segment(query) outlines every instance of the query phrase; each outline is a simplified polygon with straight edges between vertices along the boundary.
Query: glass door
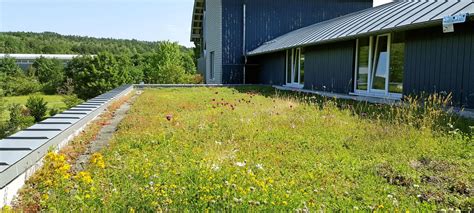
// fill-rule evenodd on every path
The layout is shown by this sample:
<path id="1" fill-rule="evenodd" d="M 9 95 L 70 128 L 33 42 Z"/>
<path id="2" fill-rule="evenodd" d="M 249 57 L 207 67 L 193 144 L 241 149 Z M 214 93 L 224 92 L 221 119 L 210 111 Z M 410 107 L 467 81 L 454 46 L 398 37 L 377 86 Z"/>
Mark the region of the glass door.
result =
<path id="1" fill-rule="evenodd" d="M 304 54 L 302 54 L 302 48 L 299 48 L 295 49 L 287 50 L 286 55 L 286 86 L 300 88 L 302 88 L 304 83 Z"/>
<path id="2" fill-rule="evenodd" d="M 377 93 L 381 93 L 385 94 L 388 93 L 388 81 L 389 65 L 389 61 L 390 55 L 389 57 L 390 48 L 389 44 L 390 36 L 388 35 L 379 35 L 376 40 L 376 44 L 374 58 L 372 67 L 371 78 L 371 83 L 370 92 Z"/>
<path id="3" fill-rule="evenodd" d="M 403 43 L 395 45 L 396 53 L 394 53 L 394 58 L 396 63 L 392 63 L 392 57 L 391 49 L 392 47 L 391 34 L 385 34 L 381 35 L 358 39 L 356 45 L 356 54 L 354 90 L 356 94 L 380 97 L 388 97 L 401 98 L 401 94 L 403 91 L 403 59 L 404 47 Z"/>

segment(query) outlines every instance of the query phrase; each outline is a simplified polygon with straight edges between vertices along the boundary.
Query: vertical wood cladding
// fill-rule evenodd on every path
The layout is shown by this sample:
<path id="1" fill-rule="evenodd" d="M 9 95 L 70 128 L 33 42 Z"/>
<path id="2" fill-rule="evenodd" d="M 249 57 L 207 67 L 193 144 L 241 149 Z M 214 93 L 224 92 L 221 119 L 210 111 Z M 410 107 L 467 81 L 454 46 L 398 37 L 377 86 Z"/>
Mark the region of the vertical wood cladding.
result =
<path id="1" fill-rule="evenodd" d="M 282 52 L 278 52 L 264 55 L 257 57 L 253 61 L 258 61 L 260 66 L 259 67 L 257 77 L 258 75 L 258 83 L 264 84 L 275 85 L 284 85 L 286 76 L 285 75 L 285 60 L 286 54 L 283 50 Z"/>
<path id="2" fill-rule="evenodd" d="M 460 104 L 470 108 L 474 108 L 474 23 L 470 22 L 465 24 L 455 25 L 455 32 L 446 34 L 442 33 L 441 27 L 435 27 L 427 29 L 414 30 L 407 32 L 406 41 L 405 73 L 404 80 L 404 92 L 406 95 L 411 94 L 418 94 L 422 92 L 432 93 L 435 92 L 445 92 L 453 94 L 453 100 L 456 105 Z"/>
<path id="3" fill-rule="evenodd" d="M 354 55 L 355 41 L 347 41 L 345 42 L 341 42 L 316 46 L 309 48 L 305 48 L 305 88 L 307 89 L 330 92 L 347 94 L 351 92 L 353 87 L 354 59 Z"/>
<path id="4" fill-rule="evenodd" d="M 373 0 L 331 0 L 333 1 L 322 0 L 222 0 L 223 5 L 222 10 L 223 20 L 222 24 L 223 72 L 223 83 L 242 83 L 242 73 L 244 61 L 243 52 L 243 4 L 245 3 L 247 8 L 246 17 L 246 50 L 249 51 L 254 49 L 266 42 L 284 34 L 299 28 L 344 15 L 353 12 L 372 7 Z"/>

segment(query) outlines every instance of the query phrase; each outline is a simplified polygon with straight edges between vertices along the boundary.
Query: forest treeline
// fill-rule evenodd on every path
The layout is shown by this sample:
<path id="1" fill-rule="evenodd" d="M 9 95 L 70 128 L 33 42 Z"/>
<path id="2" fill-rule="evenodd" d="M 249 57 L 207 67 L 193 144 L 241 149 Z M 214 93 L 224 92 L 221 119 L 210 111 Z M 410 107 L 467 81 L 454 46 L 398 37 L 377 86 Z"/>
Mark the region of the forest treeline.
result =
<path id="1" fill-rule="evenodd" d="M 0 35 L 0 53 L 15 53 L 44 54 L 79 54 L 84 55 L 96 54 L 100 52 L 108 52 L 114 54 L 142 54 L 154 51 L 161 42 L 160 41 L 154 42 L 122 39 L 102 38 L 98 38 L 79 36 L 74 36 L 62 35 L 52 32 L 37 33 L 29 32 L 2 32 Z M 184 47 L 180 47 L 184 51 L 191 50 Z"/>

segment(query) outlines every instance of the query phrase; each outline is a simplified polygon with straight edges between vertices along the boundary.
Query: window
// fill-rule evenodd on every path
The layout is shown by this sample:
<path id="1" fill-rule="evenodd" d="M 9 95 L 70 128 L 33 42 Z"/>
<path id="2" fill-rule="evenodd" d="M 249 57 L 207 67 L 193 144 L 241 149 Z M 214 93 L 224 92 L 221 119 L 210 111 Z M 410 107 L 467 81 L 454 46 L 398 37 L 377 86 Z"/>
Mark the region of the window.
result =
<path id="1" fill-rule="evenodd" d="M 357 68 L 356 77 L 356 87 L 355 85 L 356 90 L 366 90 L 368 89 L 369 75 L 369 71 L 370 55 L 369 53 L 371 40 L 370 38 L 366 38 L 364 39 L 360 39 L 357 41 L 358 45 L 358 51 L 357 56 L 358 54 L 356 70 Z"/>
<path id="2" fill-rule="evenodd" d="M 358 39 L 357 41 L 355 75 L 354 89 L 356 94 L 365 94 L 369 95 L 399 98 L 403 92 L 404 48 L 403 38 L 399 35 L 393 36 L 390 34 L 386 34 Z"/>
<path id="3" fill-rule="evenodd" d="M 212 50 L 210 53 L 210 71 L 209 76 L 211 80 L 214 80 L 215 76 L 213 75 L 215 75 L 214 71 L 215 67 L 214 63 L 215 59 L 214 60 L 215 54 L 214 50 L 213 52 Z"/>
<path id="4" fill-rule="evenodd" d="M 389 92 L 392 93 L 402 93 L 403 91 L 403 87 L 404 65 L 404 56 L 405 44 L 403 41 L 403 37 L 399 36 L 395 36 L 392 42 L 390 49 L 390 66 L 389 81 L 390 79 L 389 86 Z"/>
<path id="5" fill-rule="evenodd" d="M 383 35 L 381 36 L 377 36 L 377 40 L 375 54 L 371 78 L 372 76 L 372 89 L 375 90 L 380 90 L 385 91 L 386 87 L 386 83 L 388 78 L 388 69 L 389 63 L 388 65 L 389 59 L 388 46 L 389 44 L 387 35 Z"/>
<path id="6" fill-rule="evenodd" d="M 286 84 L 287 86 L 296 87 L 302 87 L 304 83 L 304 68 L 305 58 L 304 53 L 302 48 L 297 48 L 295 49 L 287 50 L 286 55 Z"/>

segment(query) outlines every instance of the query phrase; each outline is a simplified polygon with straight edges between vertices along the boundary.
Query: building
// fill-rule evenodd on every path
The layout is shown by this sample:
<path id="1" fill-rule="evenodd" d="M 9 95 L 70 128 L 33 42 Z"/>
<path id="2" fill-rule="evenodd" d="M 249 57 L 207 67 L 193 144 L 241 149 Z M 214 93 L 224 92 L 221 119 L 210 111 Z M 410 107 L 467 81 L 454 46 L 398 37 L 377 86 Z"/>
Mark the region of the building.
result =
<path id="1" fill-rule="evenodd" d="M 330 1 L 324 0 L 261 0 L 256 1 L 246 0 L 195 0 L 192 25 L 191 39 L 199 50 L 200 56 L 198 69 L 205 77 L 207 83 L 227 84 L 248 83 L 243 79 L 255 79 L 251 76 L 256 73 L 257 66 L 248 63 L 245 56 L 248 51 L 256 48 L 268 41 L 289 32 L 312 24 L 341 16 L 356 11 L 372 7 L 372 0 L 334 0 Z"/>
<path id="2" fill-rule="evenodd" d="M 276 85 L 293 88 L 334 93 L 355 96 L 365 96 L 398 100 L 404 96 L 413 94 L 441 92 L 452 93 L 454 104 L 469 108 L 474 108 L 474 22 L 472 16 L 474 12 L 474 2 L 470 0 L 443 1 L 439 0 L 402 0 L 362 10 L 339 17 L 300 28 L 267 41 L 261 45 L 246 52 L 249 65 L 257 65 L 248 71 L 246 82 Z"/>
<path id="3" fill-rule="evenodd" d="M 61 60 L 64 64 L 65 65 L 74 58 L 80 56 L 78 55 L 74 55 L 54 54 L 2 54 L 4 53 L 0 54 L 0 59 L 6 58 L 7 57 L 14 58 L 16 61 L 18 66 L 20 66 L 23 70 L 27 70 L 32 66 L 36 59 L 43 57 L 44 58 Z"/>

